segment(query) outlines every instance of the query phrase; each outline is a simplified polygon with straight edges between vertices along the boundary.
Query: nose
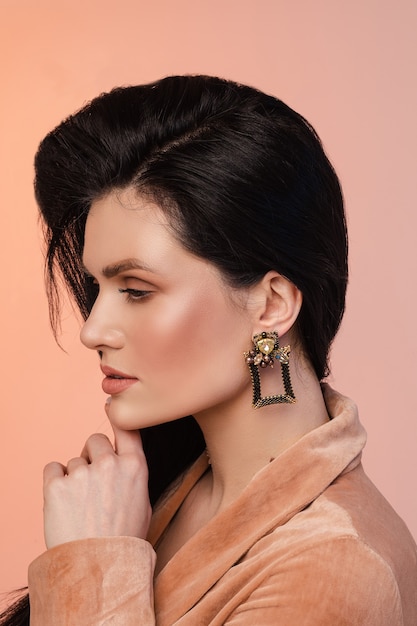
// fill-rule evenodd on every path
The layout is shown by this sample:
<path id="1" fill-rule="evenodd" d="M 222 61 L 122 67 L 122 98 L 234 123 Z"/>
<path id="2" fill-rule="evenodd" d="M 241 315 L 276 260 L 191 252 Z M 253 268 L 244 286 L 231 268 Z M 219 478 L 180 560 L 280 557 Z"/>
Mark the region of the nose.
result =
<path id="1" fill-rule="evenodd" d="M 95 302 L 89 316 L 82 327 L 80 334 L 81 341 L 87 348 L 101 352 L 107 348 L 116 349 L 122 348 L 124 344 L 124 336 L 122 331 L 115 322 L 112 315 L 110 315 L 99 296 Z"/>

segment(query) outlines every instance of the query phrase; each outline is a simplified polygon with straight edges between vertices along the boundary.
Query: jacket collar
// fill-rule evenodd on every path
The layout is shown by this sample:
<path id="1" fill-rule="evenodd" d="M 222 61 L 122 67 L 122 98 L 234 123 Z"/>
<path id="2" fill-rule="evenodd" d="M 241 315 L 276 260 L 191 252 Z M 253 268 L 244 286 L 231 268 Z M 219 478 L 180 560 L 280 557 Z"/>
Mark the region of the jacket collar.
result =
<path id="1" fill-rule="evenodd" d="M 366 434 L 359 421 L 357 410 L 353 402 L 323 384 L 326 403 L 331 421 L 308 433 L 256 474 L 241 494 L 229 507 L 218 514 L 180 549 L 157 576 L 155 582 L 155 605 L 157 614 L 163 623 L 173 623 L 189 610 L 258 540 L 274 528 L 285 523 L 319 496 L 338 476 L 359 464 L 362 450 L 366 440 Z M 191 489 L 206 470 L 208 464 L 206 456 L 202 455 L 153 517 L 148 539 L 155 544 Z M 170 597 L 169 606 L 161 600 Z M 183 592 L 177 593 L 179 581 Z M 160 607 L 164 607 L 164 613 L 158 612 Z"/>

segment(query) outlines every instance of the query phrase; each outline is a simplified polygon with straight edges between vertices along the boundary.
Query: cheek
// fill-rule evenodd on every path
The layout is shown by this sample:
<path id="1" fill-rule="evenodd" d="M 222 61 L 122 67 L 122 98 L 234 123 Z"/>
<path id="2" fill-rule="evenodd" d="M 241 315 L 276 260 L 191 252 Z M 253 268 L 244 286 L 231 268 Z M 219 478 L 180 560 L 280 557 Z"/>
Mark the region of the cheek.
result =
<path id="1" fill-rule="evenodd" d="M 202 294 L 195 291 L 174 302 L 167 302 L 165 307 L 161 300 L 160 312 L 156 311 L 150 317 L 146 332 L 140 332 L 141 338 L 137 337 L 140 352 L 146 359 L 146 369 L 149 374 L 156 372 L 169 374 L 171 381 L 181 380 L 187 372 L 187 377 L 198 378 L 204 372 L 206 376 L 225 368 L 232 368 L 244 361 L 243 352 L 250 343 L 250 334 L 249 327 L 243 315 L 233 307 L 232 303 L 226 301 L 221 294 Z"/>
<path id="2" fill-rule="evenodd" d="M 251 327 L 245 314 L 223 298 L 213 297 L 195 292 L 188 297 L 162 303 L 162 299 L 149 308 L 141 310 L 130 321 L 132 333 L 128 338 L 130 362 L 141 381 L 125 394 L 114 398 L 108 408 L 109 419 L 123 428 L 139 428 L 176 419 L 185 415 L 195 414 L 235 398 L 250 386 L 250 378 L 243 352 L 249 348 Z"/>

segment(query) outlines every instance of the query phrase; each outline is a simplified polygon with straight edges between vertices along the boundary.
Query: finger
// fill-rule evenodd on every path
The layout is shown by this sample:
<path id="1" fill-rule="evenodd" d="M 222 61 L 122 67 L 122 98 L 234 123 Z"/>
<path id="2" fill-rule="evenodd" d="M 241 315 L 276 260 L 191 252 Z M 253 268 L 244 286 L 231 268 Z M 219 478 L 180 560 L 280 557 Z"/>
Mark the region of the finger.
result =
<path id="1" fill-rule="evenodd" d="M 58 462 L 51 462 L 45 466 L 44 471 L 43 469 L 44 484 L 46 484 L 55 478 L 61 478 L 65 475 L 66 471 L 66 467 L 62 464 Z"/>
<path id="2" fill-rule="evenodd" d="M 88 462 L 92 462 L 93 460 L 105 455 L 115 453 L 113 446 L 107 436 L 101 433 L 97 433 L 92 435 L 88 438 L 82 451 L 80 457 L 84 459 Z"/>
<path id="3" fill-rule="evenodd" d="M 76 457 L 68 461 L 66 468 L 66 473 L 69 474 L 79 467 L 82 466 L 87 466 L 87 460 L 84 458 L 80 457 Z"/>
<path id="4" fill-rule="evenodd" d="M 130 431 L 121 429 L 111 423 L 114 433 L 116 454 L 120 455 L 129 454 L 133 454 L 144 457 L 143 447 L 141 437 L 139 430 L 134 430 Z"/>

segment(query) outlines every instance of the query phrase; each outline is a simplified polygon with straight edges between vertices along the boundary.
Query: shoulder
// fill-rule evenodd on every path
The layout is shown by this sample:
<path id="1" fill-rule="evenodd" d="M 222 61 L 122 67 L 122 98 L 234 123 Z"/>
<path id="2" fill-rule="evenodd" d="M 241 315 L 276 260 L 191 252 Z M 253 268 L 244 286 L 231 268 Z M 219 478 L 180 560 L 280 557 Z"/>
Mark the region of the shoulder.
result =
<path id="1" fill-rule="evenodd" d="M 367 563 L 372 570 L 372 581 L 378 571 L 388 583 L 391 579 L 403 587 L 407 578 L 417 581 L 417 547 L 406 525 L 365 474 L 360 464 L 353 470 L 339 477 L 317 498 L 309 505 L 298 512 L 284 524 L 277 526 L 266 540 L 271 542 L 270 547 L 273 551 L 282 552 L 285 559 L 296 559 L 299 563 L 302 554 L 305 559 L 316 558 L 317 554 L 323 554 L 321 567 L 335 568 L 349 566 L 353 575 L 357 569 L 360 578 Z"/>
<path id="2" fill-rule="evenodd" d="M 255 614 L 262 606 L 265 620 L 269 614 L 272 621 L 263 623 L 273 623 L 273 616 L 280 618 L 280 623 L 304 625 L 319 624 L 323 626 L 338 624 L 365 624 L 383 626 L 398 626 L 404 624 L 401 595 L 392 569 L 377 553 L 359 538 L 350 534 L 334 536 L 317 541 L 313 540 L 289 551 L 279 559 L 271 558 L 269 564 L 265 564 L 263 582 L 256 587 L 242 606 L 237 609 L 237 613 L 245 611 L 246 615 Z"/>
<path id="3" fill-rule="evenodd" d="M 360 470 L 357 477 L 346 475 L 346 479 L 329 488 L 310 505 L 257 541 L 248 552 L 242 562 L 263 580 L 254 590 L 245 606 L 269 606 L 271 611 L 280 610 L 279 616 L 283 623 L 312 624 L 374 624 L 379 626 L 410 625 L 417 621 L 417 548 L 405 525 Z M 354 480 L 364 481 L 363 488 L 349 483 Z"/>

